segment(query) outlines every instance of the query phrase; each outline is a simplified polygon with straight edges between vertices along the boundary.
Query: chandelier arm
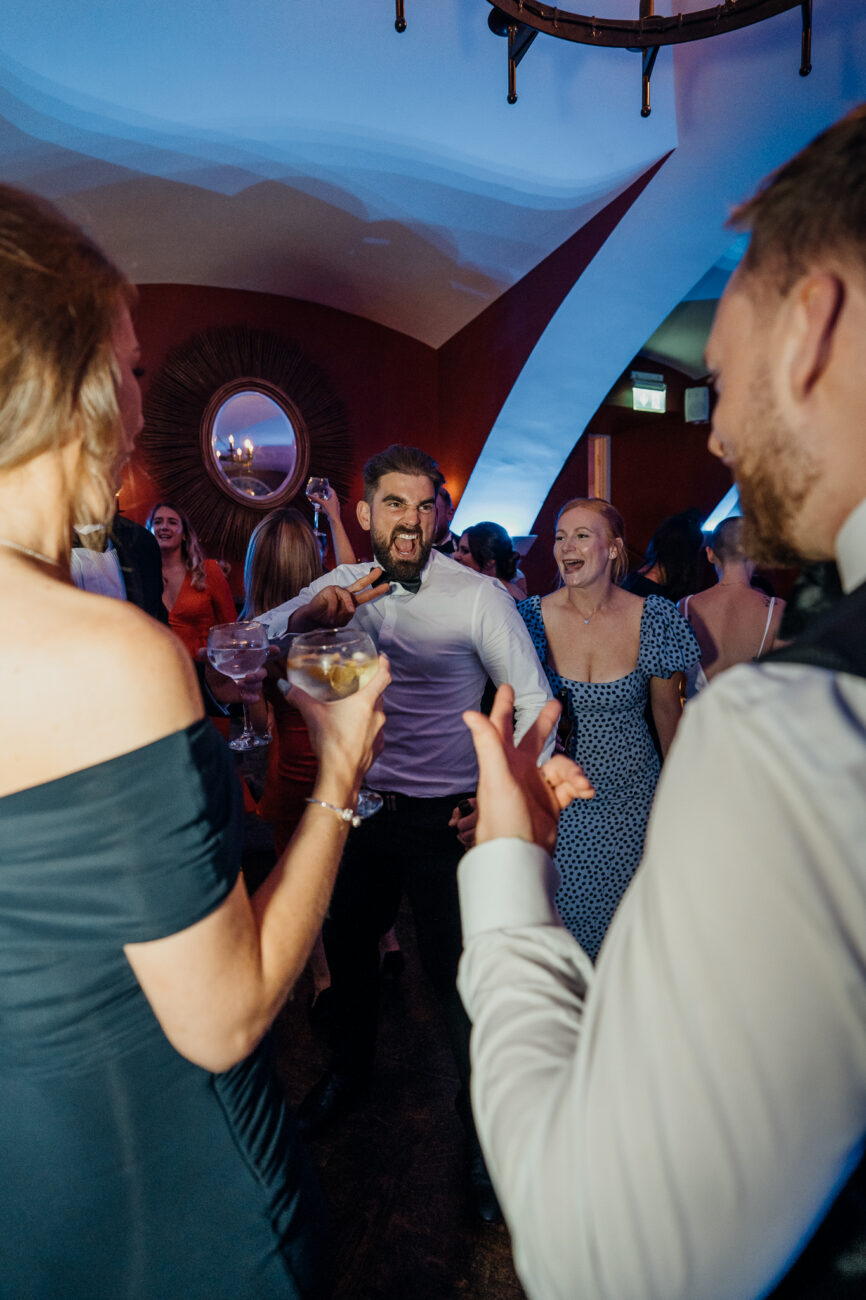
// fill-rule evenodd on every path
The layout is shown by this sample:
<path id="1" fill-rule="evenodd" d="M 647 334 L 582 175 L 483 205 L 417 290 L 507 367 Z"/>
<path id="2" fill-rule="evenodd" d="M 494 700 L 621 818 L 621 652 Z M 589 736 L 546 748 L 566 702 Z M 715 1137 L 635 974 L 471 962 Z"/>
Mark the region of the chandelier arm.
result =
<path id="1" fill-rule="evenodd" d="M 507 103 L 512 104 L 517 103 L 516 76 L 516 68 L 539 33 L 534 29 L 522 23 L 508 23 L 508 84 Z"/>
<path id="2" fill-rule="evenodd" d="M 804 27 L 801 75 L 807 75 L 811 27 L 811 0 L 727 0 L 710 8 L 671 16 L 648 15 L 636 20 L 610 19 L 586 16 L 540 3 L 536 0 L 496 0 L 495 7 L 515 23 L 530 27 L 545 34 L 583 44 L 619 48 L 646 49 L 704 39 L 752 25 L 799 6 L 802 10 Z"/>
<path id="3" fill-rule="evenodd" d="M 801 61 L 799 72 L 800 76 L 805 77 L 811 72 L 811 42 L 812 20 L 812 0 L 802 0 L 801 6 L 802 14 Z"/>
<path id="4" fill-rule="evenodd" d="M 645 118 L 649 117 L 651 113 L 650 90 L 650 80 L 660 46 L 656 45 L 649 49 L 645 47 L 642 52 L 642 97 L 641 116 Z"/>

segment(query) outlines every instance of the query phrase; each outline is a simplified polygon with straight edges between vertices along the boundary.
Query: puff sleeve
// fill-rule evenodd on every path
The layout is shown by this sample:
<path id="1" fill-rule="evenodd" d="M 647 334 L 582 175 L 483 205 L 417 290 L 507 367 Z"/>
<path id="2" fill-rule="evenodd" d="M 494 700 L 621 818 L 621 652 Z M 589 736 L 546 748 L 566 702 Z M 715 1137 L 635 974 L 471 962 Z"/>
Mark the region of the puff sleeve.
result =
<path id="1" fill-rule="evenodd" d="M 700 651 L 695 635 L 686 619 L 682 617 L 673 603 L 662 597 L 650 595 L 645 598 L 644 625 L 639 657 L 639 665 L 647 675 L 667 679 L 676 672 L 685 671 L 700 661 Z"/>

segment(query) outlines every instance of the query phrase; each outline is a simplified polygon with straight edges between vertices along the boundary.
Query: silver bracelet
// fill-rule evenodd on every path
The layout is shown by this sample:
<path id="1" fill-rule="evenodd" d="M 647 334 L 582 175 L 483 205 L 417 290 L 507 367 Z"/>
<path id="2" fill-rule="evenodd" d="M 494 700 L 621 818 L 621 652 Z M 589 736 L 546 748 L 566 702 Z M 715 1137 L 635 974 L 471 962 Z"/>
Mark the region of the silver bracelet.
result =
<path id="1" fill-rule="evenodd" d="M 311 797 L 306 797 L 305 802 L 312 805 L 321 806 L 334 812 L 342 821 L 350 823 L 354 828 L 358 828 L 361 824 L 362 818 L 356 814 L 355 810 L 347 807 L 342 808 L 326 801 L 315 799 Z"/>

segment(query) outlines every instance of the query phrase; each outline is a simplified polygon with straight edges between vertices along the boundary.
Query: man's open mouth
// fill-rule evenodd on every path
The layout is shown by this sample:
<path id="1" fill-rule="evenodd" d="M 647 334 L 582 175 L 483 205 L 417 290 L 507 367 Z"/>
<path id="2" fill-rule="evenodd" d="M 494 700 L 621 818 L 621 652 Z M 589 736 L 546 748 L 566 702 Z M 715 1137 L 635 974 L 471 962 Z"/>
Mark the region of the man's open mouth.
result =
<path id="1" fill-rule="evenodd" d="M 421 542 L 421 532 L 411 532 L 403 530 L 398 530 L 392 536 L 392 549 L 396 558 L 400 560 L 411 560 L 415 558 Z"/>

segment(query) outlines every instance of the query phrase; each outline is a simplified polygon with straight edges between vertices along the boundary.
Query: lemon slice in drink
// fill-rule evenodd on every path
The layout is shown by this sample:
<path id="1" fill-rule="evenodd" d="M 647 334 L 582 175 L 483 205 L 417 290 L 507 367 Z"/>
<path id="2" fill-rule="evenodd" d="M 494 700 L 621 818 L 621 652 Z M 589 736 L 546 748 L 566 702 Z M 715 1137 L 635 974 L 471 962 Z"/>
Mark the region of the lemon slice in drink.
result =
<path id="1" fill-rule="evenodd" d="M 344 697 L 358 690 L 358 674 L 357 665 L 351 663 L 337 664 L 330 669 L 328 676 L 331 688 L 338 697 Z"/>

